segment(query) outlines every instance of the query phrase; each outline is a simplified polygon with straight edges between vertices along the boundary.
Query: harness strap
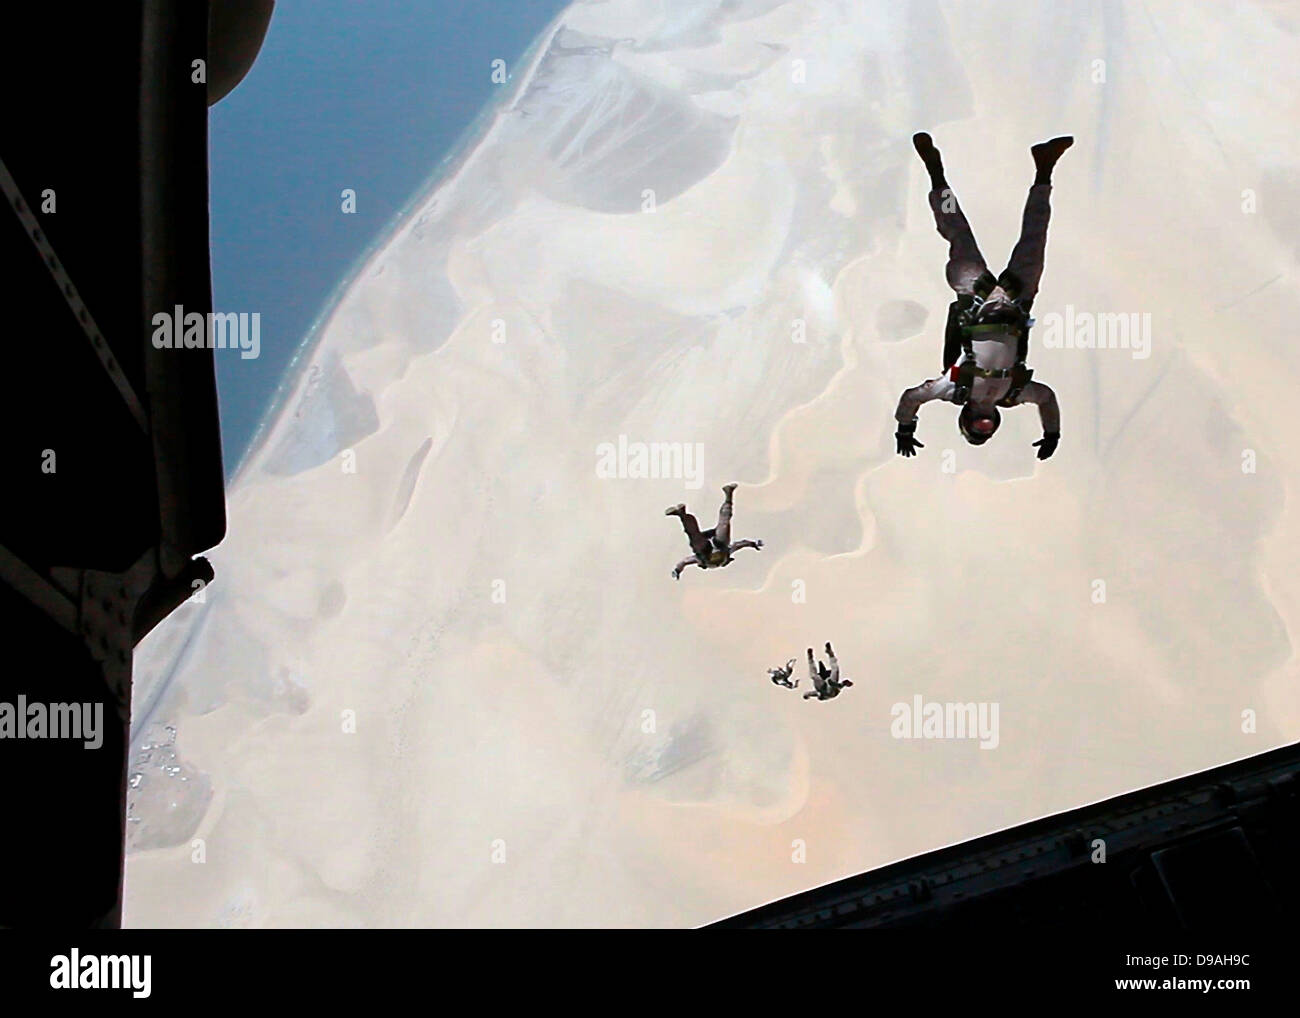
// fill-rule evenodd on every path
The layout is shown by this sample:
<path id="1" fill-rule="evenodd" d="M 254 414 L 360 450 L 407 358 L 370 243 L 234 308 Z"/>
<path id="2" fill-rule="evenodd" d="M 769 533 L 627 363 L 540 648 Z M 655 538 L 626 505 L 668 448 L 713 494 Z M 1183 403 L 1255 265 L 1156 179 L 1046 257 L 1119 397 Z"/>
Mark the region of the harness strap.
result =
<path id="1" fill-rule="evenodd" d="M 952 397 L 954 402 L 965 404 L 970 398 L 976 378 L 995 380 L 1011 378 L 1011 386 L 997 405 L 1009 406 L 1014 404 L 1034 374 L 1025 364 L 1028 352 L 1029 310 L 1032 300 L 1018 300 L 1023 283 L 1009 270 L 997 278 L 986 270 L 973 285 L 974 294 L 960 294 L 950 307 L 945 339 L 945 364 L 956 387 Z M 978 367 L 972 344 L 978 336 L 990 334 L 1009 335 L 1017 340 L 1017 361 L 1011 368 L 989 369 Z M 995 286 L 1000 286 L 1010 294 L 1021 314 L 1020 323 L 977 323 L 978 314 L 988 295 Z M 957 364 L 957 349 L 966 356 Z"/>
<path id="2" fill-rule="evenodd" d="M 1012 386 L 997 404 L 1005 406 L 1012 406 L 1019 397 L 1025 387 L 1032 378 L 1034 371 L 1021 362 L 1016 364 L 1012 370 Z"/>
<path id="3" fill-rule="evenodd" d="M 1009 368 L 997 369 L 981 368 L 969 359 L 950 368 L 949 377 L 956 387 L 952 398 L 954 402 L 965 404 L 970 398 L 975 378 L 996 379 L 1011 378 L 1011 385 L 1006 394 L 996 402 L 999 406 L 1013 406 L 1033 376 L 1033 370 L 1028 368 L 1022 361 Z"/>
<path id="4" fill-rule="evenodd" d="M 968 354 L 966 359 L 959 364 L 952 365 L 950 376 L 956 387 L 952 397 L 954 402 L 965 404 L 970 398 L 975 377 L 976 365 L 973 358 Z"/>
<path id="5" fill-rule="evenodd" d="M 953 365 L 948 375 L 952 381 L 958 382 L 963 374 L 968 374 L 974 377 L 989 379 L 1001 379 L 1013 377 L 1016 371 L 1016 367 L 995 369 L 982 368 L 970 361 L 966 361 L 959 365 Z"/>

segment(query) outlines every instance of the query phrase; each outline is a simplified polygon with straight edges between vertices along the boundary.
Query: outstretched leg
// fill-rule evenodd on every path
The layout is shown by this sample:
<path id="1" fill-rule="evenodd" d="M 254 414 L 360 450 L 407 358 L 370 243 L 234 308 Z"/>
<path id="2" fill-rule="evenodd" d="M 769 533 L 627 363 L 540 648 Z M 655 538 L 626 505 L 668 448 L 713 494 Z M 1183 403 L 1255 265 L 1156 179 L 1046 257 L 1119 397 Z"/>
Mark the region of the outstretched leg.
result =
<path id="1" fill-rule="evenodd" d="M 812 648 L 808 648 L 807 652 L 809 672 L 811 681 L 814 688 L 814 693 L 805 693 L 805 698 L 811 695 L 820 697 L 826 691 L 826 683 L 815 660 Z"/>
<path id="2" fill-rule="evenodd" d="M 724 500 L 719 510 L 717 525 L 714 530 L 714 536 L 716 541 L 721 547 L 726 548 L 730 546 L 730 526 L 733 510 L 733 494 L 736 484 L 732 483 L 723 487 L 724 495 Z"/>
<path id="3" fill-rule="evenodd" d="M 830 667 L 830 674 L 827 682 L 833 685 L 839 683 L 840 675 L 840 670 L 838 662 L 830 643 L 826 642 L 825 647 Z"/>
<path id="4" fill-rule="evenodd" d="M 696 516 L 687 512 L 684 504 L 679 504 L 665 510 L 665 515 L 678 516 L 681 521 L 692 550 L 698 554 L 706 552 L 709 547 L 709 540 L 701 533 Z"/>
<path id="5" fill-rule="evenodd" d="M 988 273 L 990 285 L 992 279 L 969 224 L 944 176 L 941 158 L 929 135 L 925 133 L 917 133 L 913 138 L 914 146 L 925 164 L 931 179 L 929 200 L 939 234 L 949 242 L 949 254 L 946 269 L 946 278 L 951 288 L 960 295 L 976 294 L 976 282 Z"/>
<path id="6" fill-rule="evenodd" d="M 1044 265 L 1046 240 L 1050 216 L 1051 172 L 1056 162 L 1073 141 L 1072 137 L 1064 136 L 1031 147 L 1036 167 L 1036 178 L 1029 191 L 1022 219 L 1021 235 L 1013 251 L 1006 270 L 999 281 L 999 287 L 1009 298 L 1027 307 L 1037 294 Z"/>

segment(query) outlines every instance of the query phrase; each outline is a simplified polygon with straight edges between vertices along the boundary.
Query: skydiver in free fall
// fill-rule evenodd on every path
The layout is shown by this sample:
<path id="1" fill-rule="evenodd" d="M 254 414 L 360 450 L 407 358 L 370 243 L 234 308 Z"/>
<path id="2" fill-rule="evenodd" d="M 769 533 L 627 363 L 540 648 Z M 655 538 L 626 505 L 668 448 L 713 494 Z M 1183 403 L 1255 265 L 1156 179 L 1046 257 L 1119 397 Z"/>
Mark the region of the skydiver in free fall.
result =
<path id="1" fill-rule="evenodd" d="M 912 140 L 932 179 L 929 200 L 940 235 L 950 243 L 945 277 L 958 298 L 950 305 L 946 331 L 942 374 L 903 392 L 896 411 L 898 454 L 911 458 L 922 445 L 915 437 L 919 407 L 926 402 L 941 400 L 961 405 L 957 424 L 962 435 L 971 445 L 982 445 L 996 433 L 1001 421 L 1000 409 L 1030 403 L 1037 405 L 1044 435 L 1035 443 L 1040 461 L 1055 453 L 1060 439 L 1060 416 L 1056 395 L 1050 387 L 1034 380 L 1025 363 L 1028 350 L 1029 313 L 1042 275 L 1050 210 L 1051 174 L 1056 161 L 1074 141 L 1068 135 L 1032 146 L 1031 150 L 1037 171 L 1023 213 L 1021 234 L 1005 270 L 997 278 L 989 271 L 966 218 L 946 180 L 940 154 L 927 133 L 917 133 Z"/>
<path id="2" fill-rule="evenodd" d="M 762 540 L 743 540 L 732 543 L 730 528 L 733 511 L 733 495 L 736 483 L 723 486 L 724 498 L 715 528 L 701 532 L 695 516 L 686 512 L 686 504 L 679 504 L 665 510 L 665 515 L 676 516 L 680 519 L 693 552 L 692 556 L 682 560 L 672 570 L 673 579 L 679 579 L 684 568 L 693 565 L 703 569 L 721 568 L 733 561 L 733 552 L 747 548 L 760 549 L 764 546 Z"/>
<path id="3" fill-rule="evenodd" d="M 768 674 L 772 683 L 788 689 L 797 689 L 800 680 L 791 678 L 797 661 L 792 657 L 782 666 L 768 670 Z"/>
<path id="4" fill-rule="evenodd" d="M 845 688 L 852 687 L 853 681 L 846 679 L 841 680 L 839 663 L 830 643 L 826 642 L 825 649 L 830 668 L 824 663 L 815 659 L 812 648 L 806 649 L 810 676 L 814 689 L 803 694 L 804 699 L 814 698 L 823 701 L 835 698 Z"/>

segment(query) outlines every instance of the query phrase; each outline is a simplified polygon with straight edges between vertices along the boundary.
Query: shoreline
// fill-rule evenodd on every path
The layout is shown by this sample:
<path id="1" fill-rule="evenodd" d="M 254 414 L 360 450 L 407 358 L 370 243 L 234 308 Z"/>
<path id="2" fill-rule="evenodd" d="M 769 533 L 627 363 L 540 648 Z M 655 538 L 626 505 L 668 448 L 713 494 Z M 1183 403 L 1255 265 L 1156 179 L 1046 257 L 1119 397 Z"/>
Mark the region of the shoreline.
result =
<path id="1" fill-rule="evenodd" d="M 454 187 L 483 145 L 497 133 L 503 115 L 509 112 L 532 81 L 553 40 L 573 7 L 566 6 L 524 52 L 521 61 L 522 70 L 504 95 L 484 105 L 453 146 L 365 248 L 327 298 L 298 344 L 261 416 L 245 450 L 225 480 L 228 498 L 276 430 L 285 401 L 302 383 L 303 370 L 338 309 L 345 294 L 428 200 L 445 188 Z M 138 717 L 134 710 L 129 730 L 129 743 L 133 747 L 166 697 L 176 671 L 190 650 L 188 638 L 175 656 L 166 673 L 148 693 L 148 703 Z"/>
<path id="2" fill-rule="evenodd" d="M 563 26 L 573 6 L 569 3 L 525 50 L 521 57 L 521 73 L 511 78 L 505 94 L 485 104 L 460 134 L 457 140 L 420 185 L 374 236 L 328 295 L 295 349 L 262 413 L 245 450 L 227 477 L 227 492 L 237 484 L 274 431 L 282 407 L 301 382 L 304 364 L 326 331 L 347 292 L 424 204 L 444 189 L 453 188 L 481 149 L 497 134 L 503 116 L 509 113 L 532 82 L 556 35 Z"/>

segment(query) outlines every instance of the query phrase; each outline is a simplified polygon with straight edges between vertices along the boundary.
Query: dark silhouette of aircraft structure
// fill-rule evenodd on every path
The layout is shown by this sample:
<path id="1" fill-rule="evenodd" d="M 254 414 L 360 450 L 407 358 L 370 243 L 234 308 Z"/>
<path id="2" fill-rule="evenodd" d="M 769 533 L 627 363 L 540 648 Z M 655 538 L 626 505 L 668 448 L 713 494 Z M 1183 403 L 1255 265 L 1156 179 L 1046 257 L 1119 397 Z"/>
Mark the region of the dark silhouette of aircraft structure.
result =
<path id="1" fill-rule="evenodd" d="M 0 500 L 0 703 L 83 704 L 103 709 L 103 744 L 95 750 L 68 739 L 0 739 L 0 770 L 4 775 L 0 926 L 113 927 L 120 923 L 132 649 L 153 626 L 213 576 L 201 553 L 221 541 L 225 531 L 224 484 L 212 350 L 156 350 L 150 341 L 151 317 L 158 310 L 211 311 L 207 174 L 207 107 L 233 89 L 254 61 L 271 15 L 272 0 L 137 0 L 91 5 L 55 2 L 13 5 L 5 14 L 9 58 L 0 62 L 0 86 L 7 97 L 0 137 L 4 209 L 0 211 L 6 301 L 5 396 L 0 402 L 4 455 Z"/>

